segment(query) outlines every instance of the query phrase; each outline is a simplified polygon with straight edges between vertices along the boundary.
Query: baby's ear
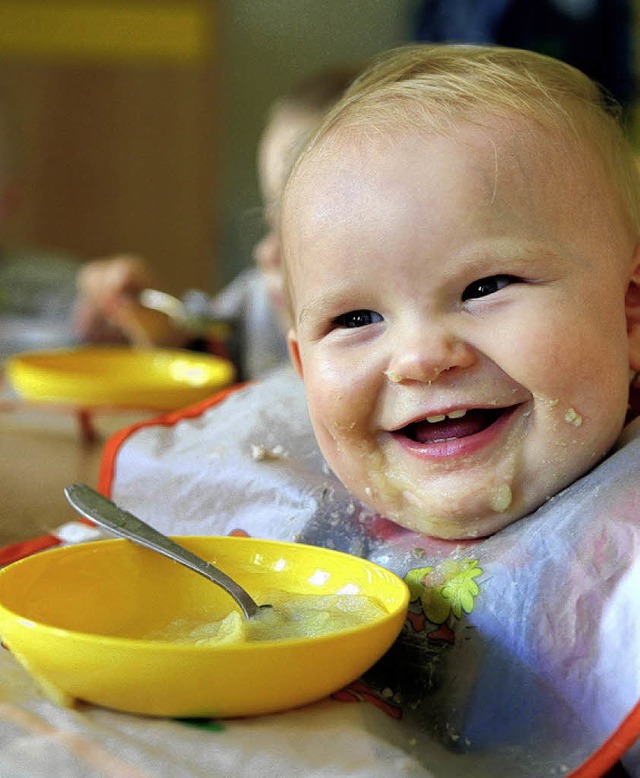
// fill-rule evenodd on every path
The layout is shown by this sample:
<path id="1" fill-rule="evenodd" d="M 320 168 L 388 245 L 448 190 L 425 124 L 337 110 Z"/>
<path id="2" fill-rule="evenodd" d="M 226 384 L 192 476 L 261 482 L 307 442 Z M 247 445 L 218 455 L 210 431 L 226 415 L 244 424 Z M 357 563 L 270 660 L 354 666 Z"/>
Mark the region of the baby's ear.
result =
<path id="1" fill-rule="evenodd" d="M 640 244 L 636 247 L 635 258 L 635 268 L 628 284 L 625 300 L 625 305 L 629 346 L 629 358 L 630 368 L 634 371 L 640 371 Z"/>
<path id="2" fill-rule="evenodd" d="M 289 353 L 293 366 L 300 378 L 303 378 L 303 370 L 300 355 L 298 342 L 296 338 L 296 334 L 294 330 L 290 329 L 287 336 L 287 341 Z"/>

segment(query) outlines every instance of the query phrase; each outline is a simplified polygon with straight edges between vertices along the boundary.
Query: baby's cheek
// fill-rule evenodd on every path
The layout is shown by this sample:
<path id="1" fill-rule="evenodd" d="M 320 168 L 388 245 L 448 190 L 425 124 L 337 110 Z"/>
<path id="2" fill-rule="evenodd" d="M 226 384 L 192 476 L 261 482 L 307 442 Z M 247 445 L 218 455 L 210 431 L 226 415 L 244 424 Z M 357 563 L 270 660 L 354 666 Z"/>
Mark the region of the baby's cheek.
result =
<path id="1" fill-rule="evenodd" d="M 326 461 L 329 466 L 343 482 L 350 477 L 361 479 L 366 468 L 366 450 L 358 422 L 349 409 L 350 403 L 343 399 L 340 390 L 336 392 L 308 398 L 308 405 L 315 436 Z"/>
<path id="2" fill-rule="evenodd" d="M 321 426 L 325 432 L 335 444 L 352 443 L 356 437 L 357 422 L 352 413 L 349 412 L 348 403 L 342 400 L 339 392 L 332 398 L 326 397 L 315 405 L 312 411 L 312 415 L 316 422 L 315 427 Z"/>
<path id="3" fill-rule="evenodd" d="M 370 408 L 366 393 L 361 390 L 357 380 L 350 376 L 346 387 L 345 376 L 350 374 L 348 370 L 341 371 L 333 369 L 317 369 L 311 377 L 306 381 L 307 397 L 310 413 L 327 431 L 334 438 L 343 438 L 356 439 L 366 433 L 366 421 L 370 413 Z"/>

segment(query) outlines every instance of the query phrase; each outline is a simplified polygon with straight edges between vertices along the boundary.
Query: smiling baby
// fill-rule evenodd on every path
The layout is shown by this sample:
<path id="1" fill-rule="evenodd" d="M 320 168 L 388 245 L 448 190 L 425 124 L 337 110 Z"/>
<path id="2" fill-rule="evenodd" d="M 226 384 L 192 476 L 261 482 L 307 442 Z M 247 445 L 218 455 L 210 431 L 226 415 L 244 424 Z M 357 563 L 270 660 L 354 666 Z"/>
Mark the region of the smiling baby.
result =
<path id="1" fill-rule="evenodd" d="M 597 86 L 571 66 L 531 52 L 486 47 L 410 46 L 386 53 L 360 78 L 325 121 L 294 167 L 283 201 L 282 230 L 286 277 L 293 324 L 289 337 L 291 358 L 304 383 L 313 429 L 326 461 L 347 488 L 375 511 L 410 530 L 449 540 L 489 536 L 534 510 L 599 463 L 615 445 L 625 424 L 631 375 L 640 368 L 640 318 L 639 183 L 632 154 L 616 116 Z"/>

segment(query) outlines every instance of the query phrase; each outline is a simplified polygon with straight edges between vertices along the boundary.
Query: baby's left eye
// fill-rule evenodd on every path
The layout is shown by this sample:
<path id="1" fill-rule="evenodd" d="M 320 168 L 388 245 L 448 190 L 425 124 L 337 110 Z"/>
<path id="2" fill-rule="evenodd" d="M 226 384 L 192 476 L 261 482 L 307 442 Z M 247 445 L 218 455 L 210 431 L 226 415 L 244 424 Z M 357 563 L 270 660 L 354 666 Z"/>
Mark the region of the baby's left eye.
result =
<path id="1" fill-rule="evenodd" d="M 479 279 L 468 285 L 464 290 L 462 296 L 462 301 L 484 297 L 499 291 L 509 285 L 521 281 L 518 277 L 506 274 L 500 274 Z"/>
<path id="2" fill-rule="evenodd" d="M 335 318 L 333 322 L 336 327 L 343 328 L 354 328 L 363 327 L 383 320 L 381 315 L 374 311 L 362 309 L 342 314 Z"/>

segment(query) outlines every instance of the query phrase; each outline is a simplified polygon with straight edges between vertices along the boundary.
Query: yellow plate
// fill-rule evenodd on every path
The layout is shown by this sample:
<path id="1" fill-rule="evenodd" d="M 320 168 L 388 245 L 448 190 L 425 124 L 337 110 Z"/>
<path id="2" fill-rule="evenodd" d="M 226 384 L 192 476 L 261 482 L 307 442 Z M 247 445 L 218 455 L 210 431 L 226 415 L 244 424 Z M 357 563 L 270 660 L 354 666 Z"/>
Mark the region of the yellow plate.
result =
<path id="1" fill-rule="evenodd" d="M 229 361 L 214 356 L 181 350 L 137 349 L 122 347 L 79 347 L 68 349 L 28 352 L 15 355 L 7 359 L 6 370 L 8 379 L 19 396 L 30 401 L 78 405 L 86 407 L 107 406 L 141 407 L 160 410 L 172 410 L 197 401 L 230 384 L 234 379 L 234 368 Z"/>
<path id="2" fill-rule="evenodd" d="M 298 544 L 234 537 L 181 537 L 176 540 L 231 575 L 261 603 L 272 602 L 277 591 L 309 595 L 358 594 L 372 597 L 382 609 L 362 625 L 322 636 L 230 644 L 195 644 L 150 640 L 148 634 L 178 618 L 207 623 L 238 609 L 232 599 L 219 587 L 165 557 L 124 540 L 106 540 L 45 551 L 0 570 L 0 635 L 6 646 L 58 704 L 70 704 L 76 699 L 137 714 L 179 717 L 237 717 L 279 711 L 321 699 L 361 675 L 390 647 L 404 623 L 409 594 L 406 584 L 394 574 L 370 562 L 339 552 Z"/>

